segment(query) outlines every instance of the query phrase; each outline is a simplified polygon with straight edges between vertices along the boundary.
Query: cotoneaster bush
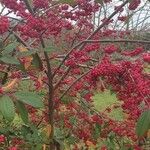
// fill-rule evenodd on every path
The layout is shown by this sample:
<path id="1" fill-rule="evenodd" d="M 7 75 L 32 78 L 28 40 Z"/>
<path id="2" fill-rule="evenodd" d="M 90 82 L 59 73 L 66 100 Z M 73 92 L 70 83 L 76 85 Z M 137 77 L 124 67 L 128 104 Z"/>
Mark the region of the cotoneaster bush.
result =
<path id="1" fill-rule="evenodd" d="M 119 18 L 118 13 L 123 12 L 125 6 L 130 10 L 135 10 L 140 4 L 140 0 L 127 0 L 115 7 L 113 13 L 108 17 L 103 17 L 100 24 L 96 29 L 92 22 L 93 16 L 100 8 L 112 2 L 109 0 L 100 1 L 82 0 L 62 0 L 58 1 L 46 0 L 1 0 L 1 4 L 10 11 L 6 14 L 1 13 L 0 19 L 0 34 L 1 38 L 0 49 L 0 59 L 1 85 L 0 92 L 1 96 L 0 101 L 1 122 L 0 127 L 0 145 L 2 149 L 17 150 L 28 149 L 43 150 L 47 149 L 54 150 L 69 149 L 73 150 L 90 149 L 90 148 L 104 150 L 110 149 L 141 150 L 140 143 L 147 133 L 150 121 L 149 116 L 150 86 L 150 73 L 144 69 L 148 69 L 150 61 L 150 54 L 145 48 L 150 42 L 132 39 L 132 32 L 129 30 L 120 31 L 116 29 L 109 28 L 109 24 L 113 23 L 113 17 L 118 15 L 118 20 L 125 21 Z M 120 103 L 107 108 L 106 111 L 96 110 L 92 98 L 97 89 L 101 92 L 109 91 L 115 94 Z M 123 121 L 118 121 L 112 118 L 107 114 L 118 107 L 122 109 L 124 114 Z M 12 12 L 18 17 L 15 18 L 8 16 Z"/>

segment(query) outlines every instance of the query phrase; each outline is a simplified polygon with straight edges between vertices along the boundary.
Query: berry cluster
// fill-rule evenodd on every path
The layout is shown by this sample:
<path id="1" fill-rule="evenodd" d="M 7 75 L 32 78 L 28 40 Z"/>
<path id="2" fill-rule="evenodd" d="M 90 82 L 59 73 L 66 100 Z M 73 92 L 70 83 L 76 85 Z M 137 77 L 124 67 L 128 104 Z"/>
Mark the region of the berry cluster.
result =
<path id="1" fill-rule="evenodd" d="M 10 24 L 8 18 L 4 16 L 0 16 L 0 34 L 2 34 L 8 31 Z"/>

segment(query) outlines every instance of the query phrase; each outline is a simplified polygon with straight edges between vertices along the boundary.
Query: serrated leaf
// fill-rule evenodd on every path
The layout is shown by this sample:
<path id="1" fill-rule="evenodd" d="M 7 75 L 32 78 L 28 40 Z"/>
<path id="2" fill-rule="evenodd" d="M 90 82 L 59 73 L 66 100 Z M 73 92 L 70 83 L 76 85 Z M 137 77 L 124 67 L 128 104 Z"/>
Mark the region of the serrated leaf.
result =
<path id="1" fill-rule="evenodd" d="M 27 109 L 26 109 L 24 104 L 21 102 L 17 101 L 16 105 L 21 117 L 21 118 L 26 125 L 28 122 L 28 114 Z"/>
<path id="2" fill-rule="evenodd" d="M 43 108 L 44 106 L 43 101 L 42 103 L 42 99 L 37 93 L 33 92 L 28 92 L 18 91 L 20 92 L 16 92 L 15 95 L 18 100 L 22 102 L 32 106 L 36 108 Z"/>
<path id="3" fill-rule="evenodd" d="M 9 121 L 13 121 L 13 120 L 15 116 L 15 108 L 14 104 L 12 100 L 9 96 L 2 96 L 4 97 L 0 98 L 0 110 L 5 119 L 7 119 Z"/>
<path id="4" fill-rule="evenodd" d="M 10 64 L 19 65 L 20 63 L 18 59 L 14 57 L 10 56 L 4 56 L 0 58 L 1 61 L 5 63 Z"/>
<path id="5" fill-rule="evenodd" d="M 143 136 L 148 130 L 149 128 L 150 130 L 150 110 L 146 110 L 148 111 L 143 112 L 139 118 L 137 122 L 136 129 L 136 134 L 139 136 Z"/>
<path id="6" fill-rule="evenodd" d="M 14 48 L 17 48 L 15 47 L 19 44 L 16 42 L 14 42 L 12 43 L 5 47 L 6 48 L 2 51 L 2 55 L 6 55 L 12 52 L 13 52 Z"/>

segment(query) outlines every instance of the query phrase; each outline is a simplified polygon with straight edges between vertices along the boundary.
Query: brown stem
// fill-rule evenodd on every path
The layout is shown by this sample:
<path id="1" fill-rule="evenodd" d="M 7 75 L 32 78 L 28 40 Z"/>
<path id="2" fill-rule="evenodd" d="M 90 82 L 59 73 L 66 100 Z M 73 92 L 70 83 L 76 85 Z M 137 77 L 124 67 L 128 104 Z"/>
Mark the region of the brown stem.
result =
<path id="1" fill-rule="evenodd" d="M 53 97 L 54 93 L 53 84 L 52 73 L 51 66 L 47 52 L 44 52 L 45 59 L 47 67 L 47 72 L 46 72 L 48 79 L 48 119 L 49 123 L 51 126 L 51 132 L 49 138 L 50 142 L 49 140 L 50 144 L 49 142 L 50 145 L 49 150 L 54 150 L 55 148 L 53 137 L 54 137 L 54 104 Z M 40 39 L 42 47 L 45 48 L 45 44 L 42 38 L 42 36 Z"/>
<path id="2" fill-rule="evenodd" d="M 54 108 L 53 95 L 53 88 L 52 77 L 51 66 L 49 60 L 49 59 L 48 55 L 45 51 L 44 54 L 47 66 L 47 70 L 48 84 L 48 91 L 49 89 L 48 96 L 48 117 L 49 123 L 51 126 L 51 131 L 49 139 L 51 140 L 50 143 L 50 150 L 54 149 L 54 146 L 52 140 L 53 140 L 54 132 L 54 114 L 53 116 L 54 112 Z"/>
<path id="3" fill-rule="evenodd" d="M 53 141 L 54 131 L 54 116 L 53 118 L 54 110 L 53 95 L 53 87 L 52 74 L 51 67 L 48 55 L 45 51 L 44 53 L 45 59 L 47 66 L 47 72 L 46 72 L 48 79 L 48 92 L 49 90 L 48 95 L 48 119 L 49 123 L 51 126 L 51 132 L 49 136 L 49 137 L 50 142 L 49 140 L 50 147 L 49 145 L 49 150 L 54 150 L 54 148 L 55 150 Z M 27 0 L 24 0 L 24 4 L 25 3 L 27 8 L 32 15 L 34 16 L 34 13 L 32 8 Z M 41 35 L 40 37 L 41 44 L 44 50 L 45 47 L 45 44 L 43 39 Z M 19 37 L 19 39 L 22 44 L 27 46 L 24 42 L 19 36 L 14 33 L 16 38 L 18 39 Z M 39 59 L 40 61 L 42 60 L 40 59 Z M 37 55 L 38 57 L 38 54 Z"/>

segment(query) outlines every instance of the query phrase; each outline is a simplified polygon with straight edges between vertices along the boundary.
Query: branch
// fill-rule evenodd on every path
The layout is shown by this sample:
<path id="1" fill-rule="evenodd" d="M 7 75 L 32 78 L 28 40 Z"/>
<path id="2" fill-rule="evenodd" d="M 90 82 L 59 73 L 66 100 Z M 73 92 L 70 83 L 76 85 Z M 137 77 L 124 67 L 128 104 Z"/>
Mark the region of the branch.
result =
<path id="1" fill-rule="evenodd" d="M 72 48 L 65 56 L 60 64 L 55 71 L 52 76 L 53 78 L 55 76 L 57 72 L 61 67 L 64 63 L 65 61 L 73 51 L 75 49 L 84 43 L 83 42 L 83 41 L 79 43 Z"/>
<path id="2" fill-rule="evenodd" d="M 103 28 L 108 21 L 118 13 L 120 9 L 126 5 L 129 1 L 130 0 L 126 0 L 121 6 L 120 4 L 120 7 L 115 10 L 101 25 L 89 36 L 86 40 L 82 41 L 74 46 L 66 55 L 58 67 L 55 71 L 53 75 L 53 78 L 57 72 L 61 67 L 64 63 L 65 61 L 73 51 L 75 49 L 79 47 L 79 45 L 80 47 L 81 45 L 80 50 L 84 48 L 84 47 L 87 43 L 84 41 L 90 40 L 99 30 Z"/>
<path id="3" fill-rule="evenodd" d="M 67 92 L 69 92 L 70 89 L 81 79 L 88 74 L 91 70 L 89 70 L 83 74 L 72 83 L 62 95 L 60 98 L 61 99 L 64 97 Z"/>
<path id="4" fill-rule="evenodd" d="M 79 30 L 77 33 L 76 32 L 74 39 L 72 40 L 71 47 L 73 46 L 77 38 L 80 33 L 81 29 L 81 26 Z"/>
<path id="5" fill-rule="evenodd" d="M 129 1 L 130 0 L 126 0 L 123 4 L 122 2 L 122 5 L 119 6 L 107 19 L 94 31 L 87 39 L 88 40 L 89 40 L 101 29 L 106 25 L 108 21 L 112 19 L 120 10 L 120 9 L 126 5 Z"/>
<path id="6" fill-rule="evenodd" d="M 133 43 L 137 43 L 146 44 L 150 44 L 150 41 L 138 40 L 131 40 L 121 39 L 118 39 L 114 40 L 85 40 L 85 43 L 110 43 L 108 42 L 115 43 L 120 43 L 124 42 Z"/>
<path id="7" fill-rule="evenodd" d="M 51 132 L 49 136 L 49 139 L 50 149 L 54 149 L 54 143 L 51 141 L 53 141 L 54 131 L 54 104 L 53 97 L 54 93 L 53 84 L 52 74 L 51 65 L 49 60 L 49 56 L 48 56 L 47 52 L 44 52 L 45 59 L 47 67 L 47 72 L 46 72 L 48 79 L 48 91 L 49 89 L 48 94 L 48 121 L 51 127 Z M 42 37 L 40 37 L 41 44 L 44 50 L 45 47 L 45 45 L 44 41 Z"/>
<path id="8" fill-rule="evenodd" d="M 54 88 L 55 91 L 59 86 L 60 84 L 68 74 L 71 69 L 70 67 L 68 68 L 67 69 L 60 79 L 56 84 Z"/>
<path id="9" fill-rule="evenodd" d="M 31 49 L 31 48 L 19 35 L 13 31 L 10 31 L 9 29 L 10 34 L 11 32 L 19 42 L 29 49 Z"/>
<path id="10" fill-rule="evenodd" d="M 0 14 L 1 16 L 3 12 L 6 7 L 4 6 L 3 6 L 0 12 Z"/>
<path id="11" fill-rule="evenodd" d="M 23 0 L 27 8 L 32 15 L 34 14 L 34 12 L 31 6 L 30 5 L 29 1 L 27 0 Z"/>

